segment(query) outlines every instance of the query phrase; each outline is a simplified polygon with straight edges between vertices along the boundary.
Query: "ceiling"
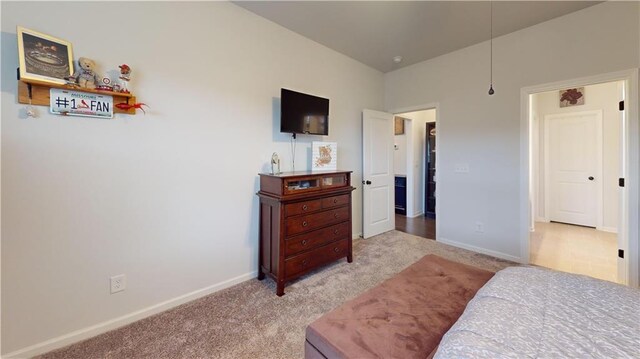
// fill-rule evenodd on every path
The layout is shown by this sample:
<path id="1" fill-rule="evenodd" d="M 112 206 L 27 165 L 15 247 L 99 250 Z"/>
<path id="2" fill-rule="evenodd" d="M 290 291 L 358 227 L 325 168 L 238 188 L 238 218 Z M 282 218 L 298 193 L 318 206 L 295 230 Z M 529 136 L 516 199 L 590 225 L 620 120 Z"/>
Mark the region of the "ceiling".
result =
<path id="1" fill-rule="evenodd" d="M 490 39 L 490 2 L 486 1 L 234 1 L 235 4 L 304 36 L 383 72 L 387 72 L 445 54 Z M 504 35 L 596 4 L 601 1 L 494 1 L 493 6 L 494 36 Z M 398 65 L 393 62 L 394 56 L 402 56 L 403 60 Z"/>

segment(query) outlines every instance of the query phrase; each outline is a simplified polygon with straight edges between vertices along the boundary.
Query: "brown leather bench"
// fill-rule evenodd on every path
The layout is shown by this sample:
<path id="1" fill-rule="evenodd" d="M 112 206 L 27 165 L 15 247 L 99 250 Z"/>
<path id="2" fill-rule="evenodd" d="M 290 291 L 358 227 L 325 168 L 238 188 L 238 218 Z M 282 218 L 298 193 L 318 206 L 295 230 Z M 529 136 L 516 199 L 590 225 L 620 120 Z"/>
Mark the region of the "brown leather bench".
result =
<path id="1" fill-rule="evenodd" d="M 433 255 L 427 255 L 398 274 L 321 317 L 308 326 L 306 330 L 305 355 L 306 359 L 335 358 L 425 358 L 434 352 L 444 334 L 455 322 L 463 312 L 468 302 L 475 294 L 495 273 L 455 262 Z"/>

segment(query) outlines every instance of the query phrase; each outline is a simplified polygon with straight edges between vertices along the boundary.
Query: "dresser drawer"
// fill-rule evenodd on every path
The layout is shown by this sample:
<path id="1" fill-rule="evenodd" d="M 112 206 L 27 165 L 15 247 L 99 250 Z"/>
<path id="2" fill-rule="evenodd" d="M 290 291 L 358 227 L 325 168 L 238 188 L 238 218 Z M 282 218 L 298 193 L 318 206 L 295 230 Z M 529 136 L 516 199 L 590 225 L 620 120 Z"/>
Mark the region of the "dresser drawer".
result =
<path id="1" fill-rule="evenodd" d="M 311 212 L 316 211 L 322 209 L 323 201 L 322 199 L 316 199 L 318 200 L 313 200 L 301 202 L 286 204 L 285 207 L 285 216 L 287 217 Z"/>
<path id="2" fill-rule="evenodd" d="M 348 252 L 348 239 L 345 239 L 323 246 L 309 252 L 306 252 L 286 260 L 285 261 L 285 275 L 289 277 L 323 264 L 347 256 Z"/>
<path id="3" fill-rule="evenodd" d="M 335 207 L 339 207 L 340 206 L 349 204 L 349 200 L 350 196 L 349 194 L 345 195 L 342 195 L 325 198 L 321 200 L 322 202 L 322 207 L 323 209 Z"/>
<path id="4" fill-rule="evenodd" d="M 350 207 L 340 207 L 335 209 L 334 209 L 312 214 L 287 218 L 285 227 L 287 235 L 292 235 L 309 231 L 331 224 L 338 223 L 348 220 L 350 217 Z"/>
<path id="5" fill-rule="evenodd" d="M 311 249 L 315 248 L 342 238 L 348 237 L 351 225 L 350 222 L 345 222 L 325 228 L 302 234 L 294 237 L 290 237 L 285 240 L 285 256 L 287 257 Z"/>

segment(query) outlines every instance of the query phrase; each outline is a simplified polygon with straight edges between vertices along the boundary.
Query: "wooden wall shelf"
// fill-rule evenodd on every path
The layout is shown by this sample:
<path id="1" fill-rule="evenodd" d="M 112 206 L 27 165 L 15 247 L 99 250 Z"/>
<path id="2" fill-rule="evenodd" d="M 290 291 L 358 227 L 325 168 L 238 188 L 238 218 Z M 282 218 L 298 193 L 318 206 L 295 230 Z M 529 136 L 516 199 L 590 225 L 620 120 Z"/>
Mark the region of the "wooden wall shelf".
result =
<path id="1" fill-rule="evenodd" d="M 82 92 L 113 96 L 114 108 L 114 114 L 117 113 L 135 115 L 136 113 L 136 109 L 122 110 L 114 106 L 120 103 L 127 103 L 132 104 L 136 103 L 136 97 L 129 93 L 125 93 L 106 91 L 101 91 L 64 85 L 52 84 L 22 79 L 24 80 L 18 80 L 18 102 L 24 104 L 29 104 L 29 87 L 31 87 L 31 105 L 37 105 L 50 106 L 50 88 L 56 88 Z"/>

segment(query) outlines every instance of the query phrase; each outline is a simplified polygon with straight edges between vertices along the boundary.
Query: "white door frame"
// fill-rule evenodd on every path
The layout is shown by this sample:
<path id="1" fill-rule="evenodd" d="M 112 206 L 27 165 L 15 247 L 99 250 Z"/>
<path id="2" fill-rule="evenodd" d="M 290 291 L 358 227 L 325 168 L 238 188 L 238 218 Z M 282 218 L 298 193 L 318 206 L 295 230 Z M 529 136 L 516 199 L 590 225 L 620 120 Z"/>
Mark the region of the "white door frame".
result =
<path id="1" fill-rule="evenodd" d="M 436 110 L 435 118 L 435 122 L 439 127 L 440 115 L 439 102 L 431 103 L 388 110 L 386 111 L 392 114 L 397 115 L 404 113 L 428 110 Z M 440 215 L 439 212 L 439 207 L 437 204 L 439 200 L 438 192 L 436 189 L 436 238 L 440 232 L 439 224 L 440 222 L 438 219 Z M 440 151 L 436 151 L 436 183 L 438 182 L 438 178 L 440 162 L 438 158 Z M 407 187 L 412 186 L 411 188 L 414 188 L 413 176 L 409 176 L 409 171 L 407 171 Z M 407 159 L 407 165 L 413 165 L 413 162 L 409 162 L 410 157 L 408 152 Z M 425 189 L 426 191 L 426 183 L 427 179 L 425 177 Z M 410 160 L 413 160 L 412 155 Z M 412 140 L 411 142 L 413 147 Z"/>
<path id="2" fill-rule="evenodd" d="M 603 110 L 592 110 L 590 111 L 571 112 L 565 113 L 545 115 L 543 120 L 544 142 L 544 210 L 545 218 L 548 222 L 550 215 L 550 190 L 551 186 L 550 177 L 550 173 L 549 128 L 549 121 L 555 119 L 573 116 L 590 115 L 597 115 L 596 126 L 598 136 L 596 142 L 598 156 L 596 162 L 596 175 L 598 180 L 596 202 L 596 229 L 602 230 L 603 224 L 603 158 Z"/>
<path id="3" fill-rule="evenodd" d="M 622 226 L 618 232 L 618 236 L 624 236 L 622 242 L 627 244 L 626 248 L 622 248 L 625 252 L 625 257 L 621 264 L 626 268 L 621 272 L 626 274 L 622 281 L 632 287 L 638 287 L 639 281 L 639 215 L 640 193 L 639 189 L 640 179 L 640 123 L 638 115 L 638 69 L 630 69 L 621 71 L 527 87 L 521 88 L 520 141 L 520 227 L 521 263 L 529 264 L 529 242 L 531 214 L 531 178 L 530 161 L 532 139 L 531 134 L 530 98 L 532 94 L 566 88 L 571 88 L 607 82 L 624 81 L 626 98 L 625 103 L 625 112 L 626 116 L 624 141 L 626 145 L 625 151 L 625 186 L 622 190 L 627 200 L 622 208 L 621 219 Z"/>

